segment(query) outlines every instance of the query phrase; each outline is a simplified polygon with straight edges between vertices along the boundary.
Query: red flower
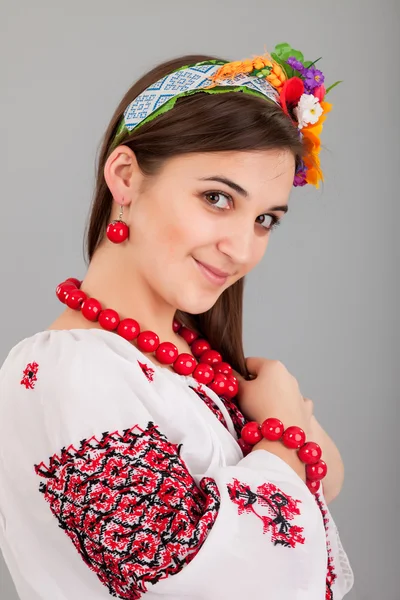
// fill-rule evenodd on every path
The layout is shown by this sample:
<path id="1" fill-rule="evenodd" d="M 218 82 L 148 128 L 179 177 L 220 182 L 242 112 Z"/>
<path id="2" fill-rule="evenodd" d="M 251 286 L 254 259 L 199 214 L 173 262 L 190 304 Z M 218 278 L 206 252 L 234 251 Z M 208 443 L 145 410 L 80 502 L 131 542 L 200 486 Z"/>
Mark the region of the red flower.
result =
<path id="1" fill-rule="evenodd" d="M 289 108 L 292 108 L 298 105 L 300 99 L 304 92 L 304 81 L 297 77 L 293 77 L 285 81 L 285 82 L 280 93 L 280 103 L 283 110 L 290 117 Z"/>
<path id="2" fill-rule="evenodd" d="M 313 90 L 313 95 L 321 102 L 323 101 L 326 93 L 326 90 L 324 84 Z"/>

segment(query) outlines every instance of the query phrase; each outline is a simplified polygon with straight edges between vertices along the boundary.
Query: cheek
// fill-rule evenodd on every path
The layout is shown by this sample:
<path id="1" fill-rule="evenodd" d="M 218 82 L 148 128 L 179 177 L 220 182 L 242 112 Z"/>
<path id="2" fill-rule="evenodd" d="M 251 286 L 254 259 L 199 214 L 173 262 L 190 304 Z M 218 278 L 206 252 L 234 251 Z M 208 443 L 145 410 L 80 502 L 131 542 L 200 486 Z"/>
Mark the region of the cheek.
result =
<path id="1" fill-rule="evenodd" d="M 171 260 L 184 257 L 192 253 L 197 248 L 211 244 L 215 238 L 216 233 L 214 233 L 215 225 L 201 210 L 196 210 L 196 206 L 181 203 L 179 209 L 173 206 L 168 211 L 164 211 L 159 216 L 158 223 L 153 234 L 157 236 L 157 243 L 165 254 L 165 257 Z"/>
<path id="2" fill-rule="evenodd" d="M 267 249 L 269 241 L 270 234 L 262 237 L 255 240 L 254 247 L 251 258 L 247 267 L 247 272 L 249 272 L 259 264 L 263 258 Z"/>
<path id="3" fill-rule="evenodd" d="M 183 242 L 186 235 L 183 219 L 173 202 L 166 202 L 163 198 L 153 197 L 149 197 L 144 199 L 134 219 L 136 234 L 133 231 L 133 239 L 148 257 L 157 255 L 157 263 L 161 262 L 165 259 L 170 260 L 176 255 Z"/>
<path id="4" fill-rule="evenodd" d="M 160 261 L 173 262 L 189 254 L 195 243 L 194 233 L 188 224 L 190 221 L 180 214 L 175 211 L 169 211 L 158 214 L 157 220 L 151 224 L 153 245 L 156 246 Z"/>

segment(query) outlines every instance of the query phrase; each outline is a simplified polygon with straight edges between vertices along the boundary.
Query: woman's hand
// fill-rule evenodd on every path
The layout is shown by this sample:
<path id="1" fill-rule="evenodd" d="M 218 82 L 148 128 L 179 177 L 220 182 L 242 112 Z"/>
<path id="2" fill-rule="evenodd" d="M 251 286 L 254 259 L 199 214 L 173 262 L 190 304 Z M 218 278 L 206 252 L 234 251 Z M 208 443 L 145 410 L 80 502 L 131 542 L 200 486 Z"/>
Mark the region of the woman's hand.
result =
<path id="1" fill-rule="evenodd" d="M 283 364 L 278 361 L 259 358 L 248 358 L 246 362 L 247 369 L 254 378 L 250 380 L 239 379 L 239 385 L 238 404 L 247 419 L 261 423 L 268 418 L 273 417 L 280 419 L 286 427 L 293 425 L 300 426 L 308 436 L 313 407 L 313 402 L 305 401 L 299 389 L 297 380 L 291 375 Z M 287 448 L 282 444 L 263 439 L 253 447 L 253 451 L 260 450 L 266 450 L 278 456 L 293 468 L 300 478 L 305 482 L 306 476 L 305 466 L 300 460 L 296 452 Z"/>
<path id="2" fill-rule="evenodd" d="M 296 425 L 302 428 L 307 434 L 313 410 L 313 404 L 311 400 L 305 401 L 300 391 L 297 381 L 280 361 L 261 358 L 247 358 L 246 363 L 247 368 L 253 379 L 249 380 L 239 379 L 238 405 L 247 419 L 261 423 L 266 419 L 272 417 L 280 419 L 285 426 Z"/>
<path id="3" fill-rule="evenodd" d="M 328 466 L 328 472 L 322 483 L 325 499 L 327 504 L 337 497 L 343 485 L 344 477 L 344 466 L 338 449 L 332 440 L 318 422 L 313 414 L 314 403 L 311 399 L 302 397 L 297 381 L 287 370 L 283 364 L 277 361 L 260 358 L 248 358 L 247 363 L 247 368 L 254 378 L 248 381 L 239 376 L 239 390 L 238 403 L 246 418 L 261 423 L 269 417 L 279 418 L 285 426 L 296 425 L 302 427 L 308 440 L 318 443 L 322 450 L 322 458 Z M 263 440 L 252 449 L 265 449 L 279 456 L 294 468 L 300 477 L 305 481 L 305 467 L 299 460 L 296 453 L 280 444 Z"/>

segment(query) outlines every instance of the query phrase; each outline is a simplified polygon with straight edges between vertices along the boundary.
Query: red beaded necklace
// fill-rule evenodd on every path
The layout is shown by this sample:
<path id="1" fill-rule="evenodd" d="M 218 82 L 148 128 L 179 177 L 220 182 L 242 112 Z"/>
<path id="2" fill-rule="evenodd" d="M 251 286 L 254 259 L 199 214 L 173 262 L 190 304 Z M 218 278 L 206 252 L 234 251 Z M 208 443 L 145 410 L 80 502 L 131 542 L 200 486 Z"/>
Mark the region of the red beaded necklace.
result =
<path id="1" fill-rule="evenodd" d="M 179 352 L 176 346 L 170 342 L 160 342 L 158 335 L 150 330 L 141 332 L 138 322 L 131 318 L 120 319 L 119 315 L 114 309 L 104 308 L 97 299 L 87 296 L 80 288 L 82 282 L 74 278 L 69 278 L 55 288 L 57 297 L 71 309 L 80 310 L 83 316 L 90 321 L 99 323 L 103 329 L 115 332 L 128 341 L 135 340 L 140 351 L 154 354 L 159 363 L 172 366 L 175 372 L 181 375 L 192 375 L 198 382 L 206 385 L 220 396 L 230 400 L 238 394 L 238 380 L 232 373 L 232 367 L 223 361 L 220 353 L 212 349 L 209 343 L 204 339 L 199 339 L 196 333 L 174 320 L 172 329 L 188 343 L 193 354 Z M 327 464 L 321 460 L 321 448 L 313 442 L 306 442 L 305 432 L 300 428 L 293 426 L 285 430 L 283 424 L 277 418 L 269 418 L 261 425 L 256 422 L 249 422 L 243 427 L 238 443 L 245 455 L 263 438 L 273 441 L 281 440 L 286 447 L 297 450 L 300 460 L 306 464 L 306 483 L 311 492 L 316 494 L 320 487 L 320 482 L 327 474 Z"/>
<path id="2" fill-rule="evenodd" d="M 82 282 L 75 278 L 69 278 L 56 287 L 56 294 L 60 301 L 72 309 L 79 310 L 86 319 L 93 322 L 97 321 L 103 329 L 115 332 L 128 341 L 136 340 L 137 347 L 140 351 L 153 354 L 159 363 L 166 365 L 171 365 L 176 373 L 187 376 L 192 375 L 196 381 L 206 385 L 219 395 L 230 399 L 235 397 L 238 392 L 238 380 L 232 373 L 232 367 L 227 363 L 223 361 L 220 353 L 212 349 L 209 343 L 204 339 L 199 339 L 198 335 L 174 319 L 173 330 L 181 336 L 189 345 L 192 353 L 179 353 L 177 347 L 171 342 L 160 342 L 158 335 L 148 330 L 141 332 L 139 324 L 135 319 L 129 318 L 120 319 L 118 312 L 109 308 L 103 308 L 100 302 L 96 299 L 88 296 L 80 288 Z"/>

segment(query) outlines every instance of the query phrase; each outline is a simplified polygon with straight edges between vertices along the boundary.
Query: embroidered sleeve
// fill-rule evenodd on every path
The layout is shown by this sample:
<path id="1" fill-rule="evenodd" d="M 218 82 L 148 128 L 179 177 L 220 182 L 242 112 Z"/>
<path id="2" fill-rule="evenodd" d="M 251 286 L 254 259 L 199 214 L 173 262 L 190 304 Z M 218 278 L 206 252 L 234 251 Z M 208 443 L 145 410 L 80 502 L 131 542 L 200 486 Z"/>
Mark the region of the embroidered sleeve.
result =
<path id="1" fill-rule="evenodd" d="M 104 433 L 100 440 L 93 438 L 82 441 L 79 448 L 70 447 L 51 457 L 47 465 L 43 463 L 35 466 L 36 473 L 44 479 L 39 488 L 60 526 L 68 535 L 85 562 L 96 574 L 112 595 L 126 599 L 139 598 L 147 589 L 147 583 L 154 584 L 161 579 L 179 572 L 199 551 L 216 519 L 220 503 L 219 491 L 213 480 L 204 478 L 198 488 L 179 455 L 179 447 L 170 443 L 150 422 L 144 431 L 137 426 L 123 432 Z"/>
<path id="2" fill-rule="evenodd" d="M 285 578 L 291 574 L 294 593 L 300 581 L 314 581 L 318 569 L 314 561 L 307 567 L 303 563 L 312 553 L 325 555 L 325 538 L 323 526 L 313 509 L 316 505 L 305 486 L 291 485 L 283 478 L 281 485 L 266 480 L 273 478 L 273 473 L 262 460 L 278 458 L 263 451 L 256 452 L 242 460 L 240 466 L 216 469 L 215 478 L 203 477 L 197 485 L 180 456 L 180 447 L 170 442 L 151 421 L 144 429 L 138 426 L 123 431 L 105 432 L 100 436 L 82 440 L 77 448 L 72 445 L 51 456 L 47 462 L 35 465 L 36 474 L 42 479 L 39 489 L 62 530 L 68 535 L 82 559 L 112 595 L 121 599 L 137 599 L 160 581 L 180 573 L 191 563 L 196 570 L 196 555 L 205 555 L 206 564 L 222 562 L 220 579 L 212 584 L 216 590 L 240 556 L 263 555 L 271 583 L 277 591 Z M 215 532 L 212 544 L 204 545 L 211 531 Z M 257 464 L 263 466 L 264 472 L 251 471 Z M 204 574 L 195 571 L 190 575 L 202 579 Z M 274 550 L 278 545 L 286 550 L 284 554 Z M 298 553 L 298 549 L 303 547 L 306 554 Z"/>

